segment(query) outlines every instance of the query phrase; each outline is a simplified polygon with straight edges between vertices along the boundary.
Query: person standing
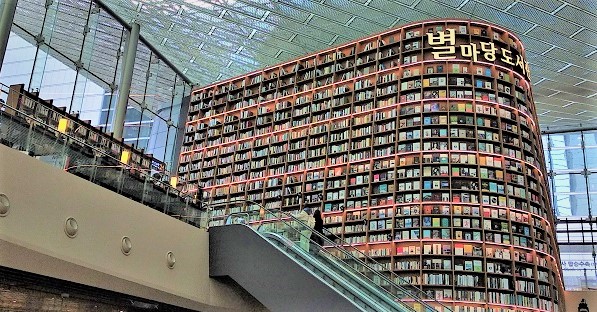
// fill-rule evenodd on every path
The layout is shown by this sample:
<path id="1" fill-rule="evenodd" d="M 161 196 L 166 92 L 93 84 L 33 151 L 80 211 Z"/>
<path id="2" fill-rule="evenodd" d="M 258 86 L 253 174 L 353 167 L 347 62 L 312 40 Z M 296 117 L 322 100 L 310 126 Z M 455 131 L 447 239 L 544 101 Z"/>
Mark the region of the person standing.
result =
<path id="1" fill-rule="evenodd" d="M 311 235 L 311 240 L 315 242 L 320 246 L 322 246 L 324 242 L 323 238 L 321 237 L 325 234 L 323 234 L 323 220 L 321 212 L 318 208 L 314 213 L 313 216 L 315 220 L 314 231 L 315 232 L 321 234 L 319 235 L 318 235 L 314 233 Z"/>

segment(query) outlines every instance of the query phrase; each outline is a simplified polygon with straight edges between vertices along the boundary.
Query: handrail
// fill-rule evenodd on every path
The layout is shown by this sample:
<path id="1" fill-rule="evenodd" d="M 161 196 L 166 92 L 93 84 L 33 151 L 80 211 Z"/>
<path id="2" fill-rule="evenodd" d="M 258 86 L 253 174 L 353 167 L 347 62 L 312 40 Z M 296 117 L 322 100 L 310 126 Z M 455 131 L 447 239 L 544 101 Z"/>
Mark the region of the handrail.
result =
<path id="1" fill-rule="evenodd" d="M 361 300 L 368 301 L 367 303 L 370 308 L 374 306 L 380 311 L 385 311 L 384 307 L 379 305 L 379 302 L 372 300 L 373 298 L 367 294 L 365 294 L 352 283 L 346 283 L 346 279 L 343 278 L 336 272 L 328 266 L 322 263 L 320 265 L 316 262 L 311 264 L 319 270 L 323 271 L 339 285 L 345 289 L 350 289 L 353 293 L 357 293 L 362 296 Z M 273 237 L 283 244 L 284 244 L 296 254 L 300 254 L 300 256 L 304 256 L 305 251 L 297 246 L 292 247 L 292 241 L 286 237 L 277 233 L 269 233 L 261 233 L 259 234 L 265 237 Z M 374 293 L 381 290 L 370 285 L 364 285 Z M 388 303 L 395 304 L 396 302 L 392 299 L 390 302 L 386 301 Z M 411 311 L 415 312 L 415 310 L 407 306 Z M 347 265 L 343 260 L 337 259 Z M 300 236 L 304 236 L 301 232 Z M 394 295 L 393 298 L 397 299 Z M 351 272 L 345 272 L 348 274 Z"/>
<path id="2" fill-rule="evenodd" d="M 385 293 L 389 295 L 388 298 L 382 296 L 383 300 L 391 304 L 395 304 L 398 302 L 402 303 L 409 311 L 416 312 L 416 310 L 409 306 L 393 293 L 382 287 L 375 287 L 375 283 L 362 282 L 361 286 L 366 288 L 370 291 L 378 296 Z M 316 242 L 302 233 L 288 222 L 300 222 L 296 219 L 286 218 L 279 218 L 277 219 L 269 219 L 265 221 L 278 221 L 283 223 L 283 226 L 291 228 L 296 231 L 299 236 L 307 238 L 311 244 L 317 244 Z M 354 271 L 345 270 L 348 276 L 353 276 L 358 275 L 363 277 L 370 282 L 372 282 L 368 277 L 363 275 L 358 269 L 345 262 L 345 259 L 331 253 L 328 255 L 332 257 L 337 261 L 342 263 Z M 237 224 L 251 227 L 250 223 L 243 222 L 239 223 L 234 223 L 232 220 L 236 221 L 240 215 L 249 218 L 249 213 L 245 212 L 236 212 L 228 215 L 226 219 L 225 225 Z M 260 228 L 266 224 L 260 224 L 254 231 L 265 237 L 269 235 L 282 239 L 284 243 L 290 247 L 289 242 L 293 242 L 289 238 L 274 232 L 269 232 L 261 233 Z M 342 249 L 339 247 L 334 247 L 337 249 Z M 298 253 L 295 249 L 294 253 Z M 375 271 L 372 268 L 371 271 Z"/>
<path id="3" fill-rule="evenodd" d="M 119 164 L 111 167 L 126 169 L 132 169 L 138 171 L 148 171 L 135 168 L 124 163 L 110 155 L 108 152 L 95 146 L 89 144 L 82 139 L 60 131 L 56 128 L 43 122 L 40 118 L 17 109 L 5 103 L 0 103 L 0 115 L 7 110 L 13 111 L 25 118 L 31 119 L 40 125 L 56 133 L 60 133 L 60 136 L 89 148 L 100 156 L 109 158 Z M 162 186 L 176 194 L 182 194 L 182 192 L 166 183 L 155 179 L 149 175 L 146 175 L 148 179 L 158 185 Z M 91 165 L 76 165 L 63 169 L 66 171 L 80 167 L 103 167 L 101 166 Z M 181 198 L 193 198 L 190 195 L 184 196 L 180 195 Z M 103 166 L 104 167 L 109 167 L 111 166 Z"/>
<path id="4" fill-rule="evenodd" d="M 341 244 L 338 244 L 330 239 L 325 235 L 320 234 L 316 231 L 311 231 L 328 243 L 332 242 L 329 246 L 337 247 L 343 254 L 348 255 L 348 256 L 373 272 L 393 287 L 407 293 L 411 293 L 411 291 L 402 285 L 397 284 L 386 276 L 370 266 L 365 262 L 360 259 L 360 257 L 356 257 L 350 252 L 346 251 L 345 246 L 351 246 L 353 245 L 346 242 L 336 235 L 328 231 L 328 233 L 338 239 Z M 236 199 L 227 202 L 219 203 L 213 205 L 209 205 L 209 207 L 215 207 L 225 205 L 232 203 L 239 203 L 244 204 L 249 203 L 257 206 L 271 214 L 278 213 L 284 215 L 291 220 L 300 224 L 306 227 L 310 227 L 291 214 L 275 208 L 268 208 L 255 201 L 247 199 Z M 412 285 L 390 270 L 388 273 L 397 280 L 403 281 L 407 284 L 412 286 L 418 294 L 422 294 L 421 298 L 415 297 L 414 300 L 428 308 L 437 311 L 425 301 L 421 299 L 428 296 L 421 290 L 413 285 Z M 378 262 L 359 250 L 358 248 L 353 248 L 362 256 L 372 263 L 378 264 Z M 453 311 L 450 308 L 439 302 L 434 299 L 427 299 L 428 301 L 432 301 L 443 307 L 447 311 Z"/>
<path id="5" fill-rule="evenodd" d="M 229 214 L 225 220 L 225 225 L 232 224 L 232 216 L 240 215 L 245 216 L 246 216 L 246 219 L 244 220 L 248 220 L 249 218 L 249 213 L 245 212 L 237 212 L 235 213 Z M 246 224 L 246 222 L 242 223 L 240 224 Z"/>
<path id="6" fill-rule="evenodd" d="M 78 164 L 62 169 L 72 173 L 73 169 L 80 168 L 108 168 L 121 169 L 121 173 L 127 170 L 131 171 L 130 175 L 133 176 L 133 172 L 138 172 L 137 176 L 147 183 L 150 183 L 158 188 L 167 195 L 175 196 L 176 200 L 190 208 L 199 210 L 203 210 L 195 205 L 199 203 L 194 197 L 173 187 L 168 183 L 159 179 L 152 177 L 148 169 L 134 167 L 122 162 L 118 159 L 109 154 L 109 152 L 90 144 L 84 140 L 68 133 L 61 132 L 55 127 L 46 123 L 41 119 L 36 116 L 23 111 L 0 101 L 0 123 L 6 123 L 10 125 L 12 123 L 18 124 L 23 127 L 29 127 L 29 133 L 32 133 L 34 126 L 38 127 L 49 133 L 53 133 L 60 144 L 70 153 L 70 145 L 75 144 L 78 149 L 83 148 L 89 153 L 89 157 L 106 159 L 109 165 L 93 164 Z M 30 151 L 29 143 L 19 139 L 15 142 L 19 145 L 22 150 Z M 200 223 L 194 225 L 200 227 Z M 0 89 L 3 94 L 5 91 Z M 2 121 L 6 118 L 6 122 Z M 45 136 L 48 134 L 40 134 Z"/>

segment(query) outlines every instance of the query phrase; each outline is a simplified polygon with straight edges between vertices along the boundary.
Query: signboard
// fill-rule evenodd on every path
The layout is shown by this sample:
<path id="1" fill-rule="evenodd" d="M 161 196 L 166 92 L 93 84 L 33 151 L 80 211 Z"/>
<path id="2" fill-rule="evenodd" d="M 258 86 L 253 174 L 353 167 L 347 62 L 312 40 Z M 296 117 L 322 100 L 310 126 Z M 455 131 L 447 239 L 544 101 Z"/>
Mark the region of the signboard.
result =
<path id="1" fill-rule="evenodd" d="M 455 29 L 447 29 L 444 31 L 439 31 L 436 33 L 427 33 L 427 42 L 433 49 L 432 55 L 435 60 L 449 60 L 457 58 L 456 53 L 457 48 L 459 48 L 461 56 L 476 62 L 481 58 L 486 61 L 493 62 L 498 58 L 503 62 L 512 66 L 513 70 L 521 74 L 530 80 L 530 74 L 528 62 L 524 59 L 522 55 L 515 50 L 511 50 L 504 48 L 497 48 L 493 42 L 485 42 L 462 44 L 455 46 L 456 42 Z"/>

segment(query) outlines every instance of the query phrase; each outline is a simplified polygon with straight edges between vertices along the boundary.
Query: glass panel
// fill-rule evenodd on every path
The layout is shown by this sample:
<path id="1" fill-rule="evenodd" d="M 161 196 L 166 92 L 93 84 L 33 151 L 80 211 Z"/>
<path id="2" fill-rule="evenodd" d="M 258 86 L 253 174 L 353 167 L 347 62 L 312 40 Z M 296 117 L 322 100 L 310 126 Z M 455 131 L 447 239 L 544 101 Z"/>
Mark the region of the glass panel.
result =
<path id="1" fill-rule="evenodd" d="M 9 38 L 3 64 L 0 73 L 0 81 L 7 86 L 15 84 L 24 84 L 26 90 L 29 86 L 29 84 L 36 52 L 37 48 L 19 36 L 15 33 L 11 32 Z"/>
<path id="2" fill-rule="evenodd" d="M 40 35 L 41 37 L 35 40 L 44 39 L 40 43 L 37 55 L 35 61 L 29 91 L 35 92 L 40 90 L 46 65 L 48 55 L 49 45 L 52 44 L 53 37 L 58 11 L 58 1 L 45 7 L 45 15 L 42 20 L 42 29 Z"/>
<path id="3" fill-rule="evenodd" d="M 584 167 L 584 163 L 582 149 L 578 148 L 571 149 L 565 148 L 567 149 L 552 149 L 551 152 L 552 167 L 554 172 L 569 172 L 573 171 L 580 172 Z"/>
<path id="4" fill-rule="evenodd" d="M 591 130 L 593 131 L 583 131 L 584 143 L 586 148 L 589 147 L 597 147 L 597 131 L 595 130 Z"/>
<path id="5" fill-rule="evenodd" d="M 314 220 L 304 211 L 291 215 L 276 209 L 269 209 L 251 202 L 238 201 L 241 203 L 231 203 L 229 211 L 235 211 L 226 218 L 225 224 L 244 224 L 249 225 L 271 242 L 288 251 L 289 256 L 298 256 L 304 261 L 308 261 L 312 264 L 322 265 L 336 273 L 350 279 L 352 285 L 356 285 L 360 291 L 350 294 L 360 300 L 367 297 L 377 300 L 368 304 L 384 311 L 401 310 L 407 308 L 403 305 L 414 307 L 416 311 L 433 311 L 441 306 L 438 302 L 431 300 L 425 303 L 422 298 L 429 300 L 424 293 L 390 271 L 389 262 L 382 263 L 374 260 L 366 255 L 356 247 L 343 241 L 338 237 L 328 232 L 323 235 L 313 231 Z M 333 282 L 334 287 L 342 286 Z M 345 292 L 344 288 L 339 291 Z"/>
<path id="6" fill-rule="evenodd" d="M 580 174 L 557 174 L 553 180 L 555 192 L 554 197 L 554 208 L 559 216 L 587 216 L 589 211 L 585 177 Z"/>
<path id="7" fill-rule="evenodd" d="M 168 126 L 164 120 L 160 118 L 155 119 L 153 124 L 151 137 L 149 141 L 149 144 L 147 152 L 153 154 L 155 158 L 161 159 L 165 156 L 166 146 L 166 142 L 168 138 Z"/>
<path id="8" fill-rule="evenodd" d="M 586 148 L 585 149 L 585 153 L 586 165 L 587 169 L 592 170 L 596 170 L 597 168 L 597 147 L 588 147 Z"/>

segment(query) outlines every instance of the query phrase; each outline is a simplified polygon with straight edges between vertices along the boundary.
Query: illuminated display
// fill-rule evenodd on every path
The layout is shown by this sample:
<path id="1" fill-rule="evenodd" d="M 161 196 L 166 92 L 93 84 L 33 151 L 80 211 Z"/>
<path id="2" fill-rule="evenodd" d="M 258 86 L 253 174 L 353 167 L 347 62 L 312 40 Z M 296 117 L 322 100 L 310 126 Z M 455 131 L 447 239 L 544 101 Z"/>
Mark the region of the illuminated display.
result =
<path id="1" fill-rule="evenodd" d="M 326 229 L 378 260 L 380 270 L 394 271 L 406 282 L 417 285 L 431 297 L 459 311 L 485 312 L 510 311 L 557 311 L 562 307 L 560 261 L 553 231 L 553 217 L 546 185 L 545 164 L 524 50 L 518 38 L 500 27 L 479 22 L 448 20 L 411 24 L 193 91 L 178 168 L 178 184 L 190 193 L 201 187 L 210 203 L 219 204 L 212 224 L 222 224 L 226 215 L 244 208 L 225 203 L 237 199 L 250 199 L 269 207 L 294 212 L 306 207 L 323 210 Z"/>
<path id="2" fill-rule="evenodd" d="M 427 44 L 433 48 L 432 53 L 434 60 L 447 60 L 456 59 L 455 34 L 455 29 L 447 29 L 444 31 L 438 31 L 437 35 L 430 33 L 427 34 Z M 493 62 L 496 60 L 496 54 L 498 50 L 493 42 L 481 42 L 476 43 L 460 44 L 460 55 L 475 62 L 479 62 L 479 56 L 483 56 L 486 61 Z M 507 48 L 501 47 L 499 51 L 501 55 L 500 60 L 508 65 L 515 66 L 517 71 L 522 73 L 526 78 L 530 79 L 530 72 L 528 63 L 517 50 L 511 51 Z M 466 26 L 459 28 L 460 34 L 466 34 Z M 499 35 L 493 39 L 499 40 Z M 514 44 L 513 40 L 510 44 Z"/>

